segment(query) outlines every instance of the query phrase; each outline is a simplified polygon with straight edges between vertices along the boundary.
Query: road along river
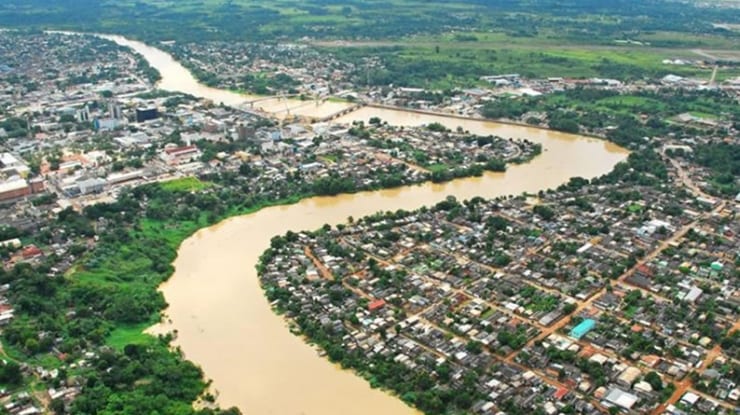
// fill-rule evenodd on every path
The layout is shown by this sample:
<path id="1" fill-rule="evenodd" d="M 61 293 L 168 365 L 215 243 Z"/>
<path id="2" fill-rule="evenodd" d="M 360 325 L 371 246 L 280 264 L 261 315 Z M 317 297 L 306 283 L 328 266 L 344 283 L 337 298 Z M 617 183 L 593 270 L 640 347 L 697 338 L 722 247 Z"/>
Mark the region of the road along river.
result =
<path id="1" fill-rule="evenodd" d="M 157 331 L 178 330 L 176 345 L 181 347 L 187 358 L 200 365 L 213 384 L 221 406 L 238 406 L 246 415 L 371 415 L 404 415 L 417 413 L 395 397 L 369 387 L 368 383 L 351 372 L 342 370 L 320 356 L 300 338 L 291 334 L 284 319 L 273 313 L 259 285 L 255 265 L 273 236 L 292 230 L 316 229 L 326 223 L 336 224 L 379 211 L 416 208 L 438 202 L 450 194 L 462 200 L 476 196 L 491 197 L 537 191 L 558 186 L 574 176 L 589 178 L 605 174 L 628 155 L 625 150 L 604 141 L 527 127 L 412 113 L 398 110 L 363 108 L 340 118 L 337 122 L 365 121 L 375 115 L 391 124 L 407 126 L 439 122 L 453 129 L 459 126 L 474 133 L 527 139 L 543 144 L 543 153 L 529 163 L 510 167 L 506 173 L 487 173 L 483 177 L 458 180 L 444 184 L 430 184 L 332 197 L 313 197 L 293 205 L 267 208 L 253 214 L 233 218 L 198 232 L 182 243 L 174 264 L 176 273 L 161 288 L 169 305 L 166 312 L 171 322 L 155 327 Z M 161 50 L 117 36 L 104 36 L 139 53 L 163 75 L 159 88 L 186 93 L 231 105 L 241 104 L 249 97 L 200 85 L 186 69 Z M 329 111 L 320 105 L 303 109 L 323 117 Z M 274 105 L 278 112 L 287 104 L 283 101 Z M 286 105 L 303 105 L 299 100 Z M 333 112 L 338 103 L 329 103 Z"/>

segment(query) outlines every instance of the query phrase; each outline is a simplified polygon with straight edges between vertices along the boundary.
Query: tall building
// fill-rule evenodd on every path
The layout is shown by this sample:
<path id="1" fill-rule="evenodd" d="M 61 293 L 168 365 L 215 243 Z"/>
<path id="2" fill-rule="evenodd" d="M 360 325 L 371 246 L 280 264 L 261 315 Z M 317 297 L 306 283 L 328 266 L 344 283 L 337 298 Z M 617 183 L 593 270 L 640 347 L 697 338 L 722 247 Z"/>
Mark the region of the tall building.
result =
<path id="1" fill-rule="evenodd" d="M 136 108 L 136 121 L 140 123 L 158 118 L 159 115 L 156 107 L 151 107 L 147 108 Z"/>
<path id="2" fill-rule="evenodd" d="M 89 122 L 90 120 L 90 114 L 89 109 L 87 105 L 85 105 L 83 109 L 79 110 L 77 113 L 77 117 L 79 122 Z"/>
<path id="3" fill-rule="evenodd" d="M 123 115 L 121 107 L 119 103 L 115 101 L 110 101 L 108 104 L 108 109 L 110 118 L 114 119 L 119 120 L 123 118 Z"/>
<path id="4" fill-rule="evenodd" d="M 93 126 L 96 130 L 103 131 L 110 131 L 120 127 L 122 124 L 121 120 L 116 119 L 112 118 L 96 118 L 93 122 Z"/>
<path id="5" fill-rule="evenodd" d="M 252 126 L 251 128 L 243 123 L 239 123 L 236 128 L 237 136 L 239 140 L 246 140 L 249 136 L 254 134 L 255 130 Z"/>

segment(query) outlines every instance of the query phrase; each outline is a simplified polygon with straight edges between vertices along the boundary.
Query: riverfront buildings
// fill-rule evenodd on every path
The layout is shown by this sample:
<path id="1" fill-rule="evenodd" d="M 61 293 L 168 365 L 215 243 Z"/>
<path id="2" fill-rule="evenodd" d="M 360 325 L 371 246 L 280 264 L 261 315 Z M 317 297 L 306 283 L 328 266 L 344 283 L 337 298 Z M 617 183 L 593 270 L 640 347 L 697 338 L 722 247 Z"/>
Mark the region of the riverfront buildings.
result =
<path id="1" fill-rule="evenodd" d="M 645 412 L 681 414 L 730 413 L 738 403 L 737 282 L 737 204 L 723 192 L 736 184 L 705 155 L 718 143 L 736 144 L 736 129 L 724 113 L 716 123 L 695 115 L 680 117 L 655 138 L 635 134 L 631 127 L 652 124 L 648 116 L 619 125 L 575 126 L 614 139 L 614 130 L 628 137 L 634 154 L 612 174 L 592 181 L 577 177 L 557 189 L 493 200 L 448 200 L 417 211 L 385 213 L 314 232 L 297 230 L 275 240 L 260 269 L 267 297 L 330 357 L 399 392 L 399 398 L 437 414 L 447 407 L 480 414 Z M 94 38 L 34 34 L 27 37 L 3 33 L 19 46 L 2 50 L 7 66 L 0 77 L 3 111 L 0 121 L 0 206 L 0 257 L 12 283 L 0 286 L 0 324 L 11 351 L 23 357 L 19 382 L 0 397 L 9 413 L 37 413 L 51 404 L 70 406 L 80 394 L 96 390 L 79 372 L 118 387 L 123 380 L 113 365 L 134 362 L 149 349 L 129 340 L 131 323 L 149 323 L 163 304 L 153 287 L 168 275 L 166 244 L 228 214 L 306 195 L 327 195 L 472 176 L 531 160 L 544 149 L 530 141 L 479 135 L 437 124 L 400 129 L 376 117 L 355 124 L 317 123 L 312 125 L 263 119 L 248 108 L 229 108 L 189 96 L 151 89 L 151 72 L 130 52 Z M 482 107 L 502 90 L 472 88 L 443 97 L 422 89 L 393 88 L 365 93 L 378 102 L 478 116 Z M 317 57 L 295 82 L 283 76 L 271 81 L 288 83 L 299 94 L 330 95 L 336 86 L 347 87 L 340 62 L 336 73 Z M 556 78 L 532 82 L 511 76 L 509 83 L 531 82 L 541 93 L 587 85 L 599 91 L 629 90 L 633 86 L 609 82 L 577 82 Z M 270 46 L 297 60 L 284 66 L 293 75 L 309 52 Z M 551 115 L 528 112 L 520 118 L 538 126 L 552 121 Z M 120 290 L 144 281 L 150 289 L 119 295 Z M 137 392 L 149 379 L 127 379 Z M 37 294 L 59 306 L 41 308 Z M 255 79 L 225 81 L 253 85 Z M 360 96 L 351 90 L 335 95 Z"/>
<path id="2" fill-rule="evenodd" d="M 437 391 L 449 390 L 474 397 L 465 408 L 471 413 L 490 414 L 512 406 L 537 412 L 556 413 L 570 407 L 580 413 L 597 413 L 604 410 L 646 413 L 732 413 L 737 402 L 733 333 L 737 328 L 737 280 L 724 265 L 725 252 L 737 250 L 737 221 L 729 221 L 738 211 L 730 201 L 704 203 L 702 194 L 673 196 L 656 187 L 636 184 L 644 174 L 571 185 L 533 199 L 522 198 L 460 202 L 450 198 L 429 209 L 376 215 L 333 230 L 289 235 L 274 243 L 260 267 L 263 286 L 276 308 L 295 321 L 302 331 L 330 351 L 338 347 L 346 352 L 335 359 L 378 377 L 381 363 L 430 376 Z M 408 384 L 391 386 L 402 395 L 421 392 Z M 725 374 L 710 368 L 728 364 Z M 416 401 L 423 408 L 431 403 Z"/>

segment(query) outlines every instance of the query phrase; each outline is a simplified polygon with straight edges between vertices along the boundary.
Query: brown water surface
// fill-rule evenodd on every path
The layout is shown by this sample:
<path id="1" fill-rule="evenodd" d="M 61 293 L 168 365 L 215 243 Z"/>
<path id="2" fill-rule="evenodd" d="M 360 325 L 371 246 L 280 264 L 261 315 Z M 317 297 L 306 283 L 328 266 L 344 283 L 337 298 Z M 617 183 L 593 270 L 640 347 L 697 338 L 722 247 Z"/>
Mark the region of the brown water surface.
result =
<path id="1" fill-rule="evenodd" d="M 403 209 L 410 210 L 435 203 L 450 194 L 464 200 L 475 196 L 491 197 L 537 191 L 557 186 L 576 176 L 591 178 L 608 172 L 628 154 L 622 148 L 600 140 L 527 127 L 417 114 L 404 111 L 365 108 L 340 118 L 337 122 L 366 121 L 374 115 L 394 125 L 405 126 L 439 122 L 451 128 L 461 127 L 475 133 L 527 139 L 543 144 L 544 153 L 529 163 L 510 167 L 506 173 L 488 173 L 482 177 L 459 180 L 444 184 L 431 184 L 341 196 L 312 198 L 293 205 L 267 208 L 253 214 L 234 218 L 198 232 L 182 243 L 175 263 L 175 274 L 161 288 L 169 305 L 166 313 L 173 323 L 157 326 L 156 331 L 178 330 L 176 345 L 181 347 L 187 358 L 201 365 L 217 392 L 221 406 L 238 406 L 246 415 L 377 415 L 404 415 L 417 413 L 394 396 L 370 388 L 367 382 L 350 372 L 341 370 L 323 358 L 300 338 L 291 334 L 284 320 L 273 313 L 259 285 L 255 265 L 273 236 L 292 230 L 316 229 L 324 224 L 339 224 L 351 216 L 356 218 L 379 211 Z M 167 54 L 155 48 L 116 36 L 106 37 L 132 48 L 144 56 L 162 75 L 161 88 L 182 92 L 237 106 L 249 97 L 200 85 L 189 72 Z M 308 116 L 328 113 L 320 105 L 290 102 Z M 342 106 L 331 102 L 331 110 Z M 269 106 L 280 106 L 272 101 Z"/>

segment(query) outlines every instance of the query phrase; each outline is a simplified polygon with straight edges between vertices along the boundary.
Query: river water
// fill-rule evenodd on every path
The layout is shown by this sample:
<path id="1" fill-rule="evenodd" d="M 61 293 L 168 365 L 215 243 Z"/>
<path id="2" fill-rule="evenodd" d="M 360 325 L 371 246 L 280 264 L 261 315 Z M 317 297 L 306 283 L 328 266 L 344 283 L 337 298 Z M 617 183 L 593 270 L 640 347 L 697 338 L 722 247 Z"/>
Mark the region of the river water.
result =
<path id="1" fill-rule="evenodd" d="M 113 41 L 118 44 L 132 49 L 144 56 L 151 66 L 157 69 L 163 77 L 157 86 L 161 89 L 186 93 L 194 96 L 211 100 L 216 103 L 223 103 L 227 105 L 238 106 L 248 101 L 256 101 L 253 105 L 254 109 L 273 114 L 277 117 L 282 117 L 288 114 L 303 115 L 319 117 L 325 117 L 346 108 L 348 104 L 337 102 L 326 101 L 318 103 L 296 99 L 275 98 L 269 99 L 262 97 L 236 93 L 231 91 L 209 87 L 198 82 L 192 74 L 169 54 L 161 50 L 138 41 L 131 40 L 120 36 L 110 35 L 100 35 L 100 37 Z"/>
<path id="2" fill-rule="evenodd" d="M 300 338 L 291 334 L 284 320 L 272 312 L 258 282 L 255 265 L 273 236 L 292 230 L 315 229 L 326 223 L 335 224 L 383 210 L 412 209 L 438 202 L 450 194 L 464 200 L 475 196 L 491 197 L 537 191 L 557 186 L 576 176 L 591 178 L 608 172 L 628 154 L 625 150 L 604 141 L 527 127 L 412 113 L 398 110 L 364 108 L 339 118 L 337 122 L 366 121 L 374 115 L 392 124 L 407 126 L 439 122 L 453 129 L 459 126 L 474 133 L 528 139 L 543 144 L 543 154 L 527 164 L 512 166 L 504 173 L 487 173 L 482 177 L 458 180 L 444 184 L 430 184 L 332 197 L 315 197 L 293 205 L 267 208 L 253 214 L 229 219 L 217 225 L 199 231 L 183 243 L 174 262 L 175 274 L 161 288 L 169 305 L 166 313 L 171 322 L 157 326 L 156 331 L 177 331 L 176 345 L 181 347 L 187 358 L 200 365 L 212 383 L 221 407 L 237 406 L 247 415 L 408 415 L 417 413 L 393 396 L 370 388 L 368 383 L 351 372 L 342 370 L 321 357 Z M 105 37 L 118 43 L 130 47 L 145 57 L 163 75 L 159 88 L 187 93 L 231 105 L 238 105 L 253 98 L 200 85 L 186 69 L 161 50 L 116 36 Z M 283 111 L 285 106 L 300 107 L 303 114 L 323 116 L 342 108 L 342 104 L 332 103 L 318 104 L 287 100 L 279 102 L 272 100 L 261 104 L 265 110 Z"/>

